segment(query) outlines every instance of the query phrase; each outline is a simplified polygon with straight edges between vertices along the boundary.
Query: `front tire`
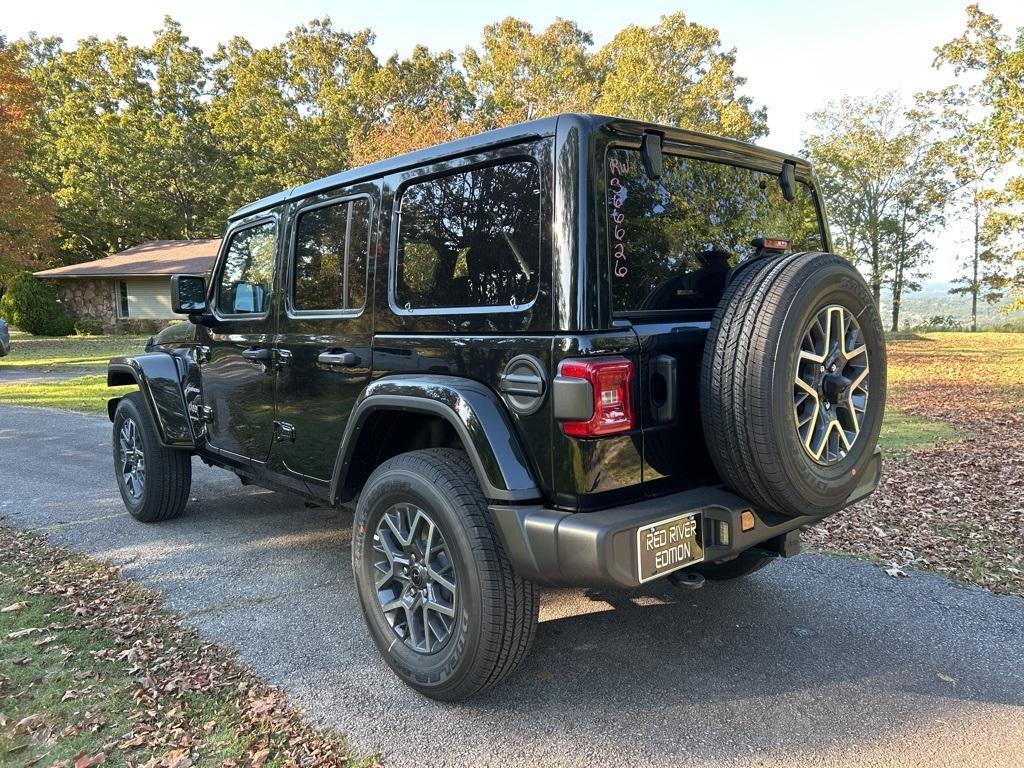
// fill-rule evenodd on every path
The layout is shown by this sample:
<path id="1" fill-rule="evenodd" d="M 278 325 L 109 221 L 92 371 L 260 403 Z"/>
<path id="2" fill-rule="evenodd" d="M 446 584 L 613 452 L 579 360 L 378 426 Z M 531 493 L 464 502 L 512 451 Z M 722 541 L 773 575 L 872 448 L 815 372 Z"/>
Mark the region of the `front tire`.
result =
<path id="1" fill-rule="evenodd" d="M 170 519 L 181 514 L 188 500 L 191 484 L 191 456 L 187 451 L 167 448 L 161 444 L 152 418 L 141 393 L 132 392 L 121 399 L 114 414 L 112 442 L 115 475 L 125 507 L 136 520 L 148 523 Z"/>
<path id="2" fill-rule="evenodd" d="M 496 685 L 521 664 L 534 638 L 539 614 L 539 587 L 514 573 L 487 510 L 487 504 L 465 452 L 449 449 L 432 449 L 405 453 L 386 461 L 373 472 L 361 493 L 355 514 L 352 553 L 354 577 L 367 626 L 385 661 L 408 685 L 431 698 L 448 701 L 463 700 Z"/>

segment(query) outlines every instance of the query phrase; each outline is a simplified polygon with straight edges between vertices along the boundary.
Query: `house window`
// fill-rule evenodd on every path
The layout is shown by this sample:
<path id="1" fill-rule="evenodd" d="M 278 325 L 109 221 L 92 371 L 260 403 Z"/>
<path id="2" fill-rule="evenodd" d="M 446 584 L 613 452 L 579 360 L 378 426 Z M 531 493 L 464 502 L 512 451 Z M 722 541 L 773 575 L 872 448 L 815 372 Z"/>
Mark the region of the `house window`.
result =
<path id="1" fill-rule="evenodd" d="M 126 281 L 121 280 L 116 283 L 117 289 L 117 317 L 120 319 L 127 319 L 129 315 L 128 288 Z"/>

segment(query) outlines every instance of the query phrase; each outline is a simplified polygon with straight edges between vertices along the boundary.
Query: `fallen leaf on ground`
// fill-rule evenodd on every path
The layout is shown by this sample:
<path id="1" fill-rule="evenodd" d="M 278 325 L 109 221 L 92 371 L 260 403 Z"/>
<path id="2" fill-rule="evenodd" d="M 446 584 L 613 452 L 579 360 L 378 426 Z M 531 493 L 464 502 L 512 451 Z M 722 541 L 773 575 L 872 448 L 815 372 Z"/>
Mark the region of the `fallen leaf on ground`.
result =
<path id="1" fill-rule="evenodd" d="M 45 628 L 39 627 L 30 627 L 17 630 L 12 632 L 7 635 L 8 639 L 17 639 L 36 633 L 40 633 L 45 631 Z"/>
<path id="2" fill-rule="evenodd" d="M 884 569 L 884 572 L 889 576 L 895 578 L 902 577 L 906 577 L 909 575 L 901 569 L 901 567 L 894 562 L 890 564 L 890 567 Z"/>
<path id="3" fill-rule="evenodd" d="M 956 680 L 953 678 L 940 672 L 937 675 L 938 679 L 946 683 L 955 684 Z"/>
<path id="4" fill-rule="evenodd" d="M 106 759 L 106 754 L 103 752 L 90 756 L 84 751 L 77 754 L 73 759 L 73 764 L 74 768 L 91 768 L 103 764 Z"/>
<path id="5" fill-rule="evenodd" d="M 55 641 L 58 638 L 54 635 L 51 635 L 44 638 L 37 639 L 31 644 L 36 647 L 39 647 L 47 645 Z"/>
<path id="6" fill-rule="evenodd" d="M 14 731 L 15 735 L 20 735 L 29 733 L 42 727 L 45 723 L 45 717 L 41 714 L 33 714 L 21 719 L 14 727 Z"/>
<path id="7" fill-rule="evenodd" d="M 27 602 L 20 601 L 7 606 L 0 609 L 0 613 L 8 613 L 18 611 L 28 606 Z"/>

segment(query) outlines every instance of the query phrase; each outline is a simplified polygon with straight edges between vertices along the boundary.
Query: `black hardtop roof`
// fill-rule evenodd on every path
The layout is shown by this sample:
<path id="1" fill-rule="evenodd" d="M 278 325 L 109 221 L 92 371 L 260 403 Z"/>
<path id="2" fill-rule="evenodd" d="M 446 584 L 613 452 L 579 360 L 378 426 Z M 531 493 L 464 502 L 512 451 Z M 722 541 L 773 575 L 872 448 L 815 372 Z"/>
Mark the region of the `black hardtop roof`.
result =
<path id="1" fill-rule="evenodd" d="M 279 192 L 244 206 L 231 215 L 230 220 L 237 220 L 287 202 L 403 170 L 489 149 L 555 135 L 559 121 L 571 121 L 592 131 L 604 128 L 620 133 L 639 134 L 646 130 L 656 130 L 672 141 L 695 144 L 773 162 L 791 161 L 797 165 L 798 175 L 810 175 L 810 166 L 806 159 L 763 148 L 754 144 L 704 133 L 639 121 L 594 114 L 564 113 L 483 132 L 350 169 Z"/>

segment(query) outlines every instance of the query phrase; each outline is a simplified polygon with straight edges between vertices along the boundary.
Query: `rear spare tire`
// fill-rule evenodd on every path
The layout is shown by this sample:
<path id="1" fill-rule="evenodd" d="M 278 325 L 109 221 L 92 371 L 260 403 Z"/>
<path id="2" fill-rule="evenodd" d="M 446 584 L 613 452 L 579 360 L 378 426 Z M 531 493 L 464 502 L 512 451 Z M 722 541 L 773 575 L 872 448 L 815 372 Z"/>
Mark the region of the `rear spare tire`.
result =
<path id="1" fill-rule="evenodd" d="M 829 253 L 800 253 L 751 263 L 738 272 L 725 292 L 712 321 L 702 361 L 701 412 L 709 452 L 725 485 L 757 506 L 788 515 L 824 516 L 841 508 L 860 481 L 873 456 L 884 412 L 886 377 L 885 343 L 880 318 L 864 279 L 847 260 Z"/>

